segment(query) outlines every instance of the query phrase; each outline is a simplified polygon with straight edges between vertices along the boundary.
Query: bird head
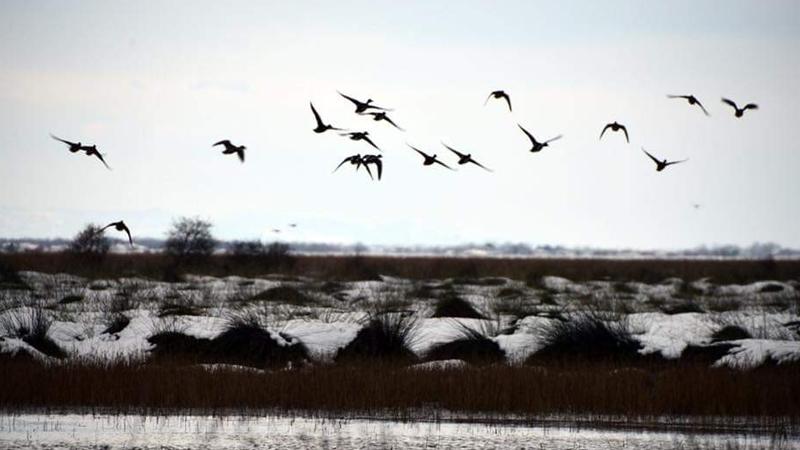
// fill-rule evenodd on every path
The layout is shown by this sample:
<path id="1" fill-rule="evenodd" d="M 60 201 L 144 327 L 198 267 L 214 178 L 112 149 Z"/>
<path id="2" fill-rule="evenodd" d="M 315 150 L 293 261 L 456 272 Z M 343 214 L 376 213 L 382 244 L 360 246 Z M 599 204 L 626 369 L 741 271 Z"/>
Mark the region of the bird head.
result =
<path id="1" fill-rule="evenodd" d="M 364 103 L 369 104 L 374 101 L 370 98 Z"/>

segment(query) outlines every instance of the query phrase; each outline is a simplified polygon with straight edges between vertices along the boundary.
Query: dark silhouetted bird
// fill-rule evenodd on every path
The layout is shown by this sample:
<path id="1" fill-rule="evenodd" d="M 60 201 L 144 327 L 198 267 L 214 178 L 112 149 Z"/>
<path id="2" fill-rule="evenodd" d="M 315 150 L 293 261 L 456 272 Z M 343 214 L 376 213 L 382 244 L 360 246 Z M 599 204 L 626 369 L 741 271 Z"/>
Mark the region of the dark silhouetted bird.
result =
<path id="1" fill-rule="evenodd" d="M 427 166 L 431 165 L 435 163 L 447 168 L 451 170 L 454 170 L 446 164 L 437 159 L 437 154 L 429 155 L 414 147 L 409 144 L 406 144 L 411 148 L 424 157 L 423 165 Z"/>
<path id="2" fill-rule="evenodd" d="M 343 164 L 349 163 L 356 166 L 356 172 L 363 165 L 367 171 L 367 172 L 372 179 L 374 179 L 371 172 L 369 168 L 366 164 L 363 157 L 359 154 L 355 154 L 346 158 L 335 168 L 333 172 L 336 172 Z"/>
<path id="3" fill-rule="evenodd" d="M 351 97 L 341 93 L 337 91 L 341 96 L 347 99 L 353 103 L 356 107 L 355 112 L 360 115 L 369 109 L 374 109 L 386 111 L 391 111 L 391 109 L 386 108 L 377 106 L 372 104 L 373 100 L 369 98 L 366 102 L 362 102 Z"/>
<path id="4" fill-rule="evenodd" d="M 614 132 L 621 130 L 625 133 L 626 140 L 629 144 L 629 137 L 628 132 L 625 126 L 621 124 L 620 124 L 615 121 L 615 122 L 607 124 L 603 129 L 600 135 L 601 140 L 604 134 L 609 128 Z"/>
<path id="5" fill-rule="evenodd" d="M 382 151 L 377 145 L 368 138 L 369 133 L 365 131 L 363 132 L 356 132 L 342 133 L 341 136 L 348 136 L 352 140 L 357 141 L 362 140 L 366 142 L 376 149 Z"/>
<path id="6" fill-rule="evenodd" d="M 103 155 L 97 149 L 96 145 L 91 146 L 82 146 L 80 150 L 83 150 L 87 156 L 96 156 L 104 165 L 107 169 L 112 170 L 108 165 L 104 159 Z"/>
<path id="7" fill-rule="evenodd" d="M 736 103 L 731 100 L 722 97 L 721 101 L 729 105 L 734 108 L 735 112 L 735 117 L 741 118 L 746 110 L 751 109 L 755 110 L 758 109 L 758 105 L 753 103 L 746 104 L 743 108 L 739 108 Z"/>
<path id="8" fill-rule="evenodd" d="M 245 161 L 245 154 L 244 152 L 246 148 L 244 145 L 238 146 L 233 145 L 229 140 L 222 140 L 212 145 L 214 146 L 223 145 L 225 148 L 222 153 L 225 154 L 237 154 L 237 155 L 242 163 Z"/>
<path id="9" fill-rule="evenodd" d="M 385 121 L 389 123 L 399 130 L 404 131 L 406 131 L 404 129 L 400 127 L 389 118 L 386 114 L 386 112 L 381 111 L 383 112 L 371 112 L 366 114 L 373 116 L 373 120 L 378 121 Z"/>
<path id="10" fill-rule="evenodd" d="M 470 154 L 466 154 L 462 153 L 454 149 L 443 143 L 441 144 L 452 152 L 457 155 L 459 159 L 458 164 L 461 165 L 469 163 L 472 163 L 492 173 L 492 170 L 484 166 L 473 159 Z"/>
<path id="11" fill-rule="evenodd" d="M 544 148 L 549 146 L 549 143 L 557 140 L 563 137 L 562 134 L 541 143 L 536 140 L 533 135 L 526 130 L 520 125 L 518 123 L 518 127 L 527 135 L 527 137 L 531 140 L 532 144 L 531 152 L 539 152 Z"/>
<path id="12" fill-rule="evenodd" d="M 295 223 L 291 223 L 288 225 L 292 228 L 296 228 L 297 226 L 297 224 Z"/>
<path id="13" fill-rule="evenodd" d="M 362 163 L 369 172 L 369 164 L 374 164 L 376 167 L 378 180 L 381 180 L 382 176 L 382 165 L 383 167 L 382 159 L 382 155 L 368 155 L 364 155 L 362 159 Z"/>
<path id="14" fill-rule="evenodd" d="M 667 95 L 667 97 L 672 99 L 679 98 L 686 99 L 690 105 L 698 105 L 706 116 L 711 116 L 701 103 L 695 96 L 691 95 Z"/>
<path id="15" fill-rule="evenodd" d="M 124 221 L 120 220 L 120 221 L 111 223 L 102 228 L 98 233 L 102 233 L 106 229 L 113 226 L 117 231 L 124 231 L 128 236 L 131 247 L 133 247 L 133 243 L 130 231 Z"/>
<path id="16" fill-rule="evenodd" d="M 510 98 L 509 95 L 502 90 L 498 90 L 490 93 L 486 100 L 484 104 L 486 105 L 487 104 L 489 99 L 493 98 L 498 99 L 504 99 L 507 103 L 510 112 L 512 109 Z"/>
<path id="17" fill-rule="evenodd" d="M 69 150 L 71 153 L 75 153 L 81 151 L 83 148 L 82 144 L 79 142 L 76 143 L 65 140 L 53 135 L 54 134 L 50 134 L 51 138 L 52 138 L 63 143 L 68 145 L 69 146 Z"/>
<path id="18" fill-rule="evenodd" d="M 642 151 L 652 160 L 653 160 L 656 165 L 656 170 L 660 172 L 670 165 L 676 164 L 688 161 L 688 159 L 677 161 L 667 161 L 666 159 L 662 160 L 658 159 L 648 152 L 642 147 Z"/>
<path id="19" fill-rule="evenodd" d="M 334 127 L 328 124 L 324 124 L 320 116 L 314 107 L 312 102 L 310 103 L 311 109 L 315 117 L 317 125 L 313 131 L 316 133 L 322 133 L 328 130 L 345 131 L 344 129 Z"/>

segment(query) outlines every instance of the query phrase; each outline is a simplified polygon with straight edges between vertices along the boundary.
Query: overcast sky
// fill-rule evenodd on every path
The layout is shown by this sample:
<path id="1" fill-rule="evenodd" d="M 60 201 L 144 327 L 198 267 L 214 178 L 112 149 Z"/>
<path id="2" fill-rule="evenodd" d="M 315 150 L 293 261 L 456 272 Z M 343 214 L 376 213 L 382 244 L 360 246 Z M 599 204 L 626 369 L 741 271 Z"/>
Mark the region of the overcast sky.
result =
<path id="1" fill-rule="evenodd" d="M 212 220 L 218 238 L 272 238 L 271 228 L 285 229 L 282 239 L 375 244 L 447 244 L 488 241 L 667 249 L 719 243 L 747 244 L 762 240 L 800 248 L 800 1 L 543 2 L 345 1 L 263 2 L 54 2 L 0 1 L 0 237 L 72 237 L 85 223 L 125 220 L 137 236 L 163 237 L 174 216 L 191 215 Z M 309 100 L 329 123 L 368 132 L 384 151 L 384 180 L 377 182 L 348 166 L 330 173 L 344 157 L 371 149 L 330 132 L 316 135 Z M 463 165 L 454 173 L 437 166 L 425 167 L 406 142 L 456 164 L 440 141 L 471 154 L 495 172 Z M 407 132 L 356 114 L 336 90 L 393 108 L 390 117 Z M 99 146 L 113 171 L 49 138 L 49 134 Z M 542 139 L 563 133 L 565 137 L 534 155 L 517 122 Z M 248 146 L 246 164 L 210 145 L 222 138 Z M 723 96 L 761 106 L 738 120 L 719 98 Z M 690 160 L 659 173 L 640 148 L 663 158 Z M 629 128 L 631 144 L 614 132 L 597 141 L 604 124 L 617 120 Z M 703 102 L 712 116 L 666 95 L 692 93 Z M 500 88 L 512 95 L 513 114 L 497 99 L 484 106 L 487 94 Z"/>

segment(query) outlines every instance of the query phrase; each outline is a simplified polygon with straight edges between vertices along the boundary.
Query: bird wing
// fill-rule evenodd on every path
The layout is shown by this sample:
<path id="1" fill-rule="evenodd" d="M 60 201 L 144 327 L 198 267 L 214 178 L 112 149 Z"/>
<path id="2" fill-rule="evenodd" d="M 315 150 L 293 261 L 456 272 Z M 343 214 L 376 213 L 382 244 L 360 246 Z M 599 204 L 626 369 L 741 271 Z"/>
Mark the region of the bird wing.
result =
<path id="1" fill-rule="evenodd" d="M 380 151 L 382 150 L 370 140 L 369 137 L 365 136 L 364 135 L 363 139 L 376 149 Z"/>
<path id="2" fill-rule="evenodd" d="M 422 151 L 414 147 L 407 143 L 408 146 L 424 157 L 427 158 L 430 156 L 428 155 Z"/>
<path id="3" fill-rule="evenodd" d="M 244 150 L 242 149 L 237 149 L 236 151 L 237 155 L 242 163 L 246 162 L 245 161 L 245 157 Z"/>
<path id="4" fill-rule="evenodd" d="M 725 103 L 738 110 L 736 103 L 731 100 L 724 98 L 723 98 L 720 100 L 724 103 Z"/>
<path id="5" fill-rule="evenodd" d="M 696 100 L 697 105 L 699 106 L 706 116 L 710 116 L 710 115 L 706 109 L 701 103 L 699 100 Z"/>
<path id="6" fill-rule="evenodd" d="M 513 112 L 512 107 L 509 95 L 508 94 L 504 94 L 503 96 L 505 99 L 508 105 L 510 112 Z"/>
<path id="7" fill-rule="evenodd" d="M 378 180 L 381 180 L 382 174 L 382 162 L 380 158 L 374 158 L 373 161 L 377 168 L 378 178 Z"/>
<path id="8" fill-rule="evenodd" d="M 54 134 L 50 134 L 51 138 L 71 146 L 74 146 L 78 144 L 65 140 L 53 135 Z"/>
<path id="9" fill-rule="evenodd" d="M 538 144 L 538 143 L 531 133 L 530 133 L 526 130 L 519 124 L 518 123 L 518 127 L 527 135 L 534 145 Z"/>
<path id="10" fill-rule="evenodd" d="M 490 93 L 488 97 L 487 97 L 485 101 L 484 106 L 487 104 L 488 104 L 489 98 L 490 100 L 494 93 L 493 91 L 492 93 Z"/>
<path id="11" fill-rule="evenodd" d="M 333 172 L 335 172 L 344 164 L 350 161 L 352 161 L 355 156 L 350 156 L 348 157 L 347 157 L 337 166 Z"/>
<path id="12" fill-rule="evenodd" d="M 320 116 L 316 110 L 313 105 L 314 104 L 310 102 L 310 106 L 313 113 L 318 126 L 320 127 L 324 127 L 324 125 L 322 121 Z"/>
<path id="13" fill-rule="evenodd" d="M 627 143 L 630 143 L 629 136 L 627 129 L 624 125 L 620 125 L 620 127 L 623 131 L 625 135 Z"/>
<path id="14" fill-rule="evenodd" d="M 687 95 L 669 95 L 668 93 L 667 97 L 671 99 L 680 98 L 687 99 L 690 97 Z"/>
<path id="15" fill-rule="evenodd" d="M 98 230 L 98 234 L 102 232 L 108 228 L 114 226 L 115 226 L 120 222 L 113 222 L 109 224 Z"/>
<path id="16" fill-rule="evenodd" d="M 652 160 L 657 164 L 661 164 L 661 163 L 658 159 L 648 152 L 642 147 L 642 151 Z"/>
<path id="17" fill-rule="evenodd" d="M 437 159 L 434 159 L 434 162 L 447 168 L 451 170 L 455 170 L 446 164 L 442 162 Z"/>
<path id="18" fill-rule="evenodd" d="M 384 120 L 391 124 L 392 125 L 399 130 L 404 131 L 405 131 L 404 129 L 400 127 L 395 123 L 387 116 L 384 116 Z"/>
<path id="19" fill-rule="evenodd" d="M 366 170 L 370 177 L 370 178 L 374 180 L 374 178 L 370 169 L 368 163 L 362 161 L 363 164 Z"/>
<path id="20" fill-rule="evenodd" d="M 560 139 L 564 136 L 563 135 L 559 135 L 557 136 L 552 138 L 544 142 L 546 144 Z"/>
<path id="21" fill-rule="evenodd" d="M 105 161 L 101 153 L 97 151 L 93 151 L 95 152 L 91 152 L 106 166 L 107 169 L 111 170 L 111 169 Z"/>
<path id="22" fill-rule="evenodd" d="M 758 109 L 758 105 L 753 103 L 748 103 L 750 104 L 745 105 L 743 109 L 744 110 L 750 109 L 754 109 L 754 110 Z"/>
<path id="23" fill-rule="evenodd" d="M 467 155 L 465 154 L 463 154 L 452 148 L 442 142 L 442 145 L 455 154 L 460 158 L 461 158 Z"/>
<path id="24" fill-rule="evenodd" d="M 688 161 L 688 157 L 687 159 L 676 161 L 671 161 L 666 163 L 665 166 L 667 166 L 684 162 Z"/>
<path id="25" fill-rule="evenodd" d="M 227 147 L 232 145 L 230 141 L 228 140 L 222 140 L 220 141 L 215 143 L 211 146 L 216 146 L 221 145 L 225 146 L 227 149 Z"/>
<path id="26" fill-rule="evenodd" d="M 123 223 L 125 222 L 121 222 L 124 232 L 125 231 L 129 238 L 129 242 L 132 247 L 133 245 L 133 243 L 131 234 L 129 229 L 126 224 Z"/>
<path id="27" fill-rule="evenodd" d="M 347 99 L 356 105 L 356 106 L 363 105 L 363 102 L 361 102 L 353 98 L 341 93 L 342 92 L 337 91 L 341 96 Z"/>
<path id="28" fill-rule="evenodd" d="M 493 172 L 492 170 L 484 166 L 478 162 L 471 158 L 468 161 L 482 168 L 487 171 L 492 172 Z"/>
<path id="29" fill-rule="evenodd" d="M 600 140 L 601 140 L 606 130 L 612 126 L 611 124 L 607 124 L 603 129 L 601 132 L 599 139 Z"/>

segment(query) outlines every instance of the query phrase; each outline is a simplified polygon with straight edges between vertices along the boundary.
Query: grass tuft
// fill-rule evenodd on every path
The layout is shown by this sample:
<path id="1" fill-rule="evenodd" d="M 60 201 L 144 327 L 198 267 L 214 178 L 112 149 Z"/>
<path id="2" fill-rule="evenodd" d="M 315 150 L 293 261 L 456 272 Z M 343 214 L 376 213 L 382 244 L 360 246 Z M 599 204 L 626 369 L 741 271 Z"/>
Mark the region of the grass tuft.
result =
<path id="1" fill-rule="evenodd" d="M 411 349 L 418 326 L 418 321 L 413 315 L 403 312 L 389 312 L 373 315 L 352 341 L 338 351 L 335 357 L 335 361 L 350 363 L 368 360 L 378 360 L 402 363 L 413 363 L 418 359 Z"/>
<path id="2" fill-rule="evenodd" d="M 484 319 L 485 317 L 474 308 L 470 303 L 453 293 L 450 293 L 437 300 L 432 317 L 437 318 L 447 317 L 460 318 Z"/>
<path id="3" fill-rule="evenodd" d="M 21 339 L 28 344 L 40 352 L 48 356 L 56 358 L 63 358 L 68 355 L 60 346 L 47 335 L 53 321 L 41 309 L 27 308 L 4 315 L 0 321 L 0 325 L 8 335 Z"/>

